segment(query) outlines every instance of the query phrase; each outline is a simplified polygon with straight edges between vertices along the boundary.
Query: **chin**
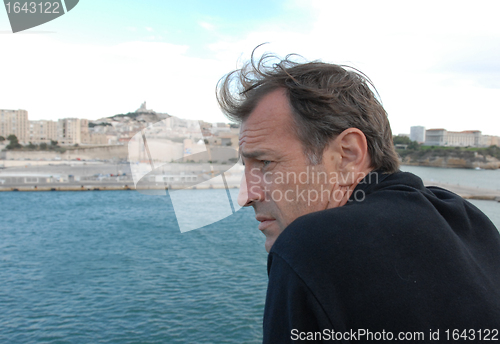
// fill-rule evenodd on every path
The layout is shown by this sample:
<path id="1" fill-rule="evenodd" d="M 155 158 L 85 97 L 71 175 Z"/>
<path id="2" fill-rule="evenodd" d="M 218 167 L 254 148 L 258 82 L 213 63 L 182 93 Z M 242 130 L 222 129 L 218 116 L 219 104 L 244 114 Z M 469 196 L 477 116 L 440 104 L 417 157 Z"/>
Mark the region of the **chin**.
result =
<path id="1" fill-rule="evenodd" d="M 272 247 L 273 246 L 276 239 L 277 238 L 266 238 L 265 247 L 266 251 L 269 253 Z"/>

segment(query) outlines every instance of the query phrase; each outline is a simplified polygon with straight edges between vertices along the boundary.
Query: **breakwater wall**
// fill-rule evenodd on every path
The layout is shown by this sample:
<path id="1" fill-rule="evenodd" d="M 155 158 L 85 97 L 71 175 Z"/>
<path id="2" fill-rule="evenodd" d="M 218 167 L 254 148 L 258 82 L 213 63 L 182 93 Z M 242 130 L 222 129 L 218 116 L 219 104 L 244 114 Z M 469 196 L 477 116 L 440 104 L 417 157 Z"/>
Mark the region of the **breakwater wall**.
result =
<path id="1" fill-rule="evenodd" d="M 142 187 L 136 189 L 133 184 L 120 184 L 110 185 L 111 184 L 101 185 L 97 184 L 73 184 L 41 186 L 0 186 L 0 192 L 34 192 L 38 191 L 42 192 L 59 191 L 120 191 L 127 190 L 146 191 L 150 190 L 154 191 L 167 190 L 178 190 L 187 188 L 183 185 L 176 185 L 162 186 L 154 185 Z M 496 191 L 464 186 L 460 186 L 424 181 L 424 184 L 428 186 L 430 185 L 442 187 L 451 191 L 459 195 L 465 199 L 486 200 L 500 202 L 500 193 Z M 221 189 L 226 187 L 222 184 L 199 184 L 189 187 L 194 190 Z M 239 188 L 239 185 L 229 183 L 228 188 Z"/>
<path id="2" fill-rule="evenodd" d="M 84 147 L 73 149 L 69 149 L 62 153 L 55 151 L 21 151 L 11 150 L 2 152 L 2 158 L 6 160 L 41 160 L 39 159 L 52 160 L 58 158 L 62 160 L 82 159 L 83 160 L 99 159 L 103 160 L 116 159 L 123 160 L 128 158 L 128 145 L 114 145 L 112 146 Z"/>
<path id="3" fill-rule="evenodd" d="M 0 186 L 0 192 L 28 192 L 45 191 L 43 192 L 52 191 L 111 191 L 134 190 L 140 191 L 147 190 L 179 190 L 187 188 L 181 185 L 175 186 L 177 185 L 163 186 L 148 186 L 136 188 L 134 185 L 122 184 L 118 185 L 100 185 L 94 184 L 84 185 L 62 185 L 40 186 L 35 185 L 33 186 Z M 194 190 L 213 189 L 224 189 L 225 185 L 217 184 L 210 185 L 202 184 L 189 187 Z M 228 188 L 239 188 L 239 185 L 228 185 Z"/>

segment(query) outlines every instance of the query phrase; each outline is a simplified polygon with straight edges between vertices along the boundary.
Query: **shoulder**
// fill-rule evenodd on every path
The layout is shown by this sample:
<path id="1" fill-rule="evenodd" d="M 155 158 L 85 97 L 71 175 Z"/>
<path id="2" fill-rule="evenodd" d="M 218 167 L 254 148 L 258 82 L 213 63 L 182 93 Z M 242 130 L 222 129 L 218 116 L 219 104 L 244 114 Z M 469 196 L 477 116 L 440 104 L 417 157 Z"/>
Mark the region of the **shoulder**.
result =
<path id="1" fill-rule="evenodd" d="M 287 278 L 300 281 L 315 298 L 336 327 L 364 328 L 367 324 L 382 328 L 391 324 L 392 328 L 408 329 L 409 324 L 423 325 L 428 319 L 445 324 L 463 324 L 490 323 L 491 314 L 500 313 L 500 302 L 492 296 L 500 293 L 500 235 L 492 223 L 475 207 L 449 191 L 424 188 L 418 178 L 404 175 L 386 176 L 379 184 L 362 185 L 358 190 L 363 190 L 365 198 L 359 201 L 353 201 L 342 207 L 309 214 L 298 218 L 281 233 L 270 251 L 268 265 L 270 281 L 287 281 L 272 285 L 282 293 L 290 283 Z M 443 299 L 433 306 L 428 302 L 438 294 Z M 478 320 L 467 321 L 466 313 L 473 312 Z M 460 303 L 455 302 L 464 294 L 470 295 Z M 411 315 L 406 313 L 407 308 L 414 310 Z"/>
<path id="2" fill-rule="evenodd" d="M 310 275 L 311 266 L 323 270 L 329 270 L 328 265 L 335 266 L 331 273 L 346 273 L 345 268 L 361 265 L 376 271 L 381 266 L 391 270 L 390 264 L 397 265 L 404 259 L 420 257 L 421 262 L 431 265 L 440 258 L 452 261 L 465 249 L 479 257 L 485 255 L 476 249 L 482 247 L 498 257 L 500 249 L 500 235 L 489 219 L 475 207 L 458 196 L 446 190 L 425 188 L 419 178 L 409 173 L 399 173 L 385 176 L 358 186 L 358 199 L 352 199 L 345 206 L 309 214 L 298 218 L 283 231 L 274 244 L 271 253 L 279 256 L 296 269 L 299 275 Z M 434 248 L 432 257 L 425 254 L 430 247 Z"/>
<path id="3" fill-rule="evenodd" d="M 348 203 L 341 207 L 308 214 L 300 217 L 288 226 L 278 238 L 273 247 L 273 251 L 279 254 L 291 250 L 296 254 L 300 251 L 319 251 L 323 245 L 330 251 L 335 250 L 343 251 L 352 245 L 358 247 L 363 244 L 372 245 L 375 238 L 379 237 L 391 236 L 395 230 L 399 233 L 408 232 L 411 227 L 418 226 L 419 222 L 430 217 L 421 215 L 434 212 L 432 204 L 426 199 L 431 195 L 424 195 L 428 191 L 420 185 L 418 180 L 399 174 L 374 178 L 365 184 L 360 184 L 354 191 Z"/>

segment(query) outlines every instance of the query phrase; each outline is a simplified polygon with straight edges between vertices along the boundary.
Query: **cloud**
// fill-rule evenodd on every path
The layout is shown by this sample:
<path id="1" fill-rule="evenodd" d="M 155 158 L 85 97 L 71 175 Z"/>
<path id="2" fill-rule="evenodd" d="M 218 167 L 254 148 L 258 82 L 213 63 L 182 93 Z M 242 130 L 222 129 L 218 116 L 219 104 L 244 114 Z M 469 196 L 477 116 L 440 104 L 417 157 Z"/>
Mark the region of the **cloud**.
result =
<path id="1" fill-rule="evenodd" d="M 202 21 L 198 23 L 201 27 L 209 31 L 213 31 L 215 28 L 216 27 L 212 24 L 204 21 Z"/>
<path id="2" fill-rule="evenodd" d="M 453 80 L 457 82 L 471 82 L 476 83 L 478 87 L 493 88 L 500 89 L 500 46 L 493 43 L 500 41 L 500 35 L 496 36 L 485 36 L 462 38 L 453 44 L 449 44 L 448 48 L 447 59 L 438 62 L 429 72 L 440 73 L 448 76 L 448 81 Z"/>
<path id="3" fill-rule="evenodd" d="M 350 65 L 359 69 L 370 77 L 379 91 L 395 132 L 409 132 L 410 126 L 420 124 L 430 127 L 442 126 L 454 130 L 464 130 L 472 127 L 500 136 L 500 104 L 499 75 L 500 55 L 498 45 L 500 38 L 500 26 L 496 25 L 497 3 L 490 1 L 481 2 L 481 6 L 449 1 L 409 3 L 397 1 L 327 1 L 313 0 L 304 11 L 309 11 L 308 17 L 314 18 L 308 30 L 283 29 L 279 22 L 257 28 L 243 37 L 230 37 L 210 45 L 210 47 L 219 60 L 237 59 L 244 60 L 249 57 L 253 48 L 262 42 L 272 42 L 258 50 L 258 54 L 268 51 L 284 56 L 289 53 L 298 53 L 311 60 L 318 59 L 328 62 Z M 301 6 L 301 1 L 295 1 L 295 6 Z"/>
<path id="4" fill-rule="evenodd" d="M 68 117 L 74 117 L 94 119 L 135 110 L 144 100 L 148 101 L 148 106 L 159 112 L 167 112 L 182 118 L 222 120 L 223 118 L 215 103 L 214 88 L 218 79 L 226 68 L 222 68 L 217 61 L 186 56 L 188 46 L 156 42 L 131 42 L 110 46 L 88 45 L 78 45 L 58 41 L 46 35 L 13 36 L 0 37 L 2 46 L 7 51 L 16 51 L 16 54 L 6 54 L 4 60 L 5 64 L 1 69 L 3 81 L 0 85 L 2 100 L 1 108 L 28 109 L 30 119 L 54 119 Z M 31 68 L 5 68 L 6 65 L 29 65 Z M 32 58 L 34 51 L 38 58 Z"/>
<path id="5" fill-rule="evenodd" d="M 111 46 L 74 44 L 58 41 L 55 35 L 0 35 L 2 51 L 16 52 L 2 55 L 0 93 L 2 97 L 1 108 L 26 108 L 32 118 L 58 118 L 67 117 L 96 118 L 134 110 L 145 99 L 151 108 L 180 117 L 224 121 L 215 101 L 214 87 L 220 77 L 237 67 L 237 60 L 246 60 L 257 45 L 264 42 L 271 42 L 260 49 L 260 53 L 268 51 L 284 56 L 289 53 L 298 53 L 311 60 L 321 59 L 327 62 L 352 65 L 365 73 L 372 79 L 382 98 L 395 132 L 409 132 L 409 126 L 419 124 L 429 127 L 443 126 L 450 130 L 464 130 L 472 126 L 489 133 L 500 127 L 499 50 L 500 26 L 496 25 L 494 2 L 484 1 L 477 7 L 450 1 L 409 3 L 394 1 L 311 1 L 295 0 L 292 5 L 312 21 L 306 26 L 295 27 L 290 17 L 281 17 L 256 24 L 242 35 L 231 32 L 219 32 L 218 41 L 191 46 L 159 42 L 159 35 L 150 35 L 151 42 L 130 42 Z M 192 52 L 207 44 L 212 53 L 195 57 Z M 211 23 L 204 21 L 197 23 L 207 30 L 215 29 Z"/>

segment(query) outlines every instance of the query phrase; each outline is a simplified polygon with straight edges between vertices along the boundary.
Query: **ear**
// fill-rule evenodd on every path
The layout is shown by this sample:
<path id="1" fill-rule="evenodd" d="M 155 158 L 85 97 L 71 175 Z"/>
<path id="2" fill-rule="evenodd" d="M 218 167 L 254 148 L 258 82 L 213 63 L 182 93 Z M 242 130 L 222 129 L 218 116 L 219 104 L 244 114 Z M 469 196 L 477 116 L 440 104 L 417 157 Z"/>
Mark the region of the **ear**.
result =
<path id="1" fill-rule="evenodd" d="M 362 131 L 356 128 L 350 128 L 345 130 L 335 138 L 325 150 L 323 156 L 325 167 L 331 172 L 337 174 L 339 186 L 354 187 L 370 172 L 371 161 L 368 152 L 366 137 Z"/>

